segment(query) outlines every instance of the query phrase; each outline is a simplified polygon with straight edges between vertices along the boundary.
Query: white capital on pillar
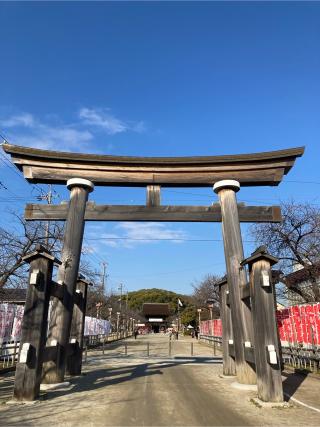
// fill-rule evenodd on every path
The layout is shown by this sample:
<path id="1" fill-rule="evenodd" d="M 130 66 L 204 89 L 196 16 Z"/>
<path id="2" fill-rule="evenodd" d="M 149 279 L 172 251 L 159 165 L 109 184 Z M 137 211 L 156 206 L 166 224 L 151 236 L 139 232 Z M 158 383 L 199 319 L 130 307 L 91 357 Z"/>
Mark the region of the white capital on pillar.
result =
<path id="1" fill-rule="evenodd" d="M 231 189 L 235 191 L 235 192 L 239 191 L 240 187 L 240 183 L 238 181 L 234 180 L 222 180 L 217 182 L 216 182 L 213 187 L 214 192 L 217 193 L 221 190 L 224 189 Z"/>
<path id="2" fill-rule="evenodd" d="M 82 178 L 72 178 L 67 181 L 67 187 L 70 191 L 71 188 L 76 186 L 88 188 L 89 192 L 92 192 L 94 188 L 94 184 L 90 181 Z"/>

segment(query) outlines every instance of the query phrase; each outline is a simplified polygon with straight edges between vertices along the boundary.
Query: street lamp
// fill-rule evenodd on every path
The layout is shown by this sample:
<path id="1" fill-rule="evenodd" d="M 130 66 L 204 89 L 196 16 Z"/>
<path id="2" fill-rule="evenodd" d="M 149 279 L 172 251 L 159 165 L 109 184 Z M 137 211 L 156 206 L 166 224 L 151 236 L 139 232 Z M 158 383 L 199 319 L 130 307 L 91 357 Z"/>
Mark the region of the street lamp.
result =
<path id="1" fill-rule="evenodd" d="M 103 304 L 102 302 L 97 302 L 99 303 L 96 303 L 97 314 L 96 314 L 98 319 L 102 318 L 101 317 L 101 308 Z"/>
<path id="2" fill-rule="evenodd" d="M 200 341 L 200 334 L 201 328 L 200 330 L 201 324 L 201 315 L 202 309 L 200 308 L 197 309 L 198 315 L 198 329 L 196 335 L 196 339 L 197 337 Z"/>
<path id="3" fill-rule="evenodd" d="M 212 299 L 208 299 L 207 302 L 207 306 L 210 312 L 210 324 L 211 334 L 213 341 L 214 351 L 214 355 L 216 355 L 216 342 L 214 338 L 213 321 L 213 314 L 214 300 Z"/>
<path id="4" fill-rule="evenodd" d="M 212 337 L 214 335 L 213 332 L 213 326 L 212 322 L 213 318 L 213 314 L 214 300 L 210 299 L 209 299 L 205 302 L 207 302 L 207 306 L 210 312 L 211 328 L 211 333 Z"/>
<path id="5" fill-rule="evenodd" d="M 117 333 L 117 337 L 118 339 L 119 331 L 119 326 L 120 312 L 115 313 L 117 314 L 116 327 Z"/>

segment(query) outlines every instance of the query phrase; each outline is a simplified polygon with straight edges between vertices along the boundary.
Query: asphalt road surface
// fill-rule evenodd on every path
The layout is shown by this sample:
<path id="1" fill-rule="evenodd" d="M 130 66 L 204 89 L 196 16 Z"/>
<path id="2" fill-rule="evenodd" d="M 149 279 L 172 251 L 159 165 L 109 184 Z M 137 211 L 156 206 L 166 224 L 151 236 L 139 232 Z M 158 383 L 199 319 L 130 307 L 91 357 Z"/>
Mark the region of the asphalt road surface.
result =
<path id="1" fill-rule="evenodd" d="M 212 349 L 200 344 L 194 344 L 194 350 L 201 358 L 193 357 L 189 354 L 191 343 L 187 342 L 174 343 L 177 356 L 169 358 L 166 352 L 168 345 L 168 337 L 153 336 L 139 337 L 137 341 L 128 340 L 127 356 L 122 342 L 105 350 L 105 354 L 98 350 L 90 355 L 84 367 L 85 375 L 71 379 L 71 383 L 62 390 L 53 390 L 45 392 L 38 403 L 31 405 L 0 405 L 0 425 L 7 426 L 140 426 L 233 426 L 256 425 L 320 425 L 319 414 L 300 407 L 284 408 L 257 408 L 250 400 L 256 393 L 236 390 L 231 387 L 232 378 L 227 380 L 218 376 L 222 369 L 219 359 L 212 359 Z M 9 374 L 0 383 L 0 398 L 4 402 L 10 398 L 13 375 Z M 146 356 L 147 342 L 149 342 L 150 357 Z"/>

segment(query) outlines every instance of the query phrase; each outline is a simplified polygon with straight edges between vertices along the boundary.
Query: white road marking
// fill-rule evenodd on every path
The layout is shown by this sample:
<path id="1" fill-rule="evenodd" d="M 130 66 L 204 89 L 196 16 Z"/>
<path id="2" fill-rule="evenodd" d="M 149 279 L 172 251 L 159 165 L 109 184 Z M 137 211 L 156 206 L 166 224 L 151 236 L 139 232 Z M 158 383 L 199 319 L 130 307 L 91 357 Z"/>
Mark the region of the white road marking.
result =
<path id="1" fill-rule="evenodd" d="M 289 398 L 289 400 L 291 400 L 303 406 L 320 413 L 320 409 L 314 407 L 306 404 L 295 398 L 290 396 L 289 394 L 285 393 L 284 394 L 285 396 Z"/>

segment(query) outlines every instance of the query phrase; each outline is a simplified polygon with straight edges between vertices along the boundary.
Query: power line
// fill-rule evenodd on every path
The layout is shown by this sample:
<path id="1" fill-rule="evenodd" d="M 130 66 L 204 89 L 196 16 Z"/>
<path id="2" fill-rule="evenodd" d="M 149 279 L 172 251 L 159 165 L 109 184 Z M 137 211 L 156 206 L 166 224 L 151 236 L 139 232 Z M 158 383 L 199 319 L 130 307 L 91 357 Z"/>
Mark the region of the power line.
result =
<path id="1" fill-rule="evenodd" d="M 221 239 L 197 239 L 181 238 L 175 237 L 177 238 L 141 238 L 119 237 L 100 237 L 98 238 L 88 238 L 86 239 L 92 241 L 111 240 L 109 241 L 120 240 L 141 241 L 173 241 L 192 242 L 223 242 L 223 240 Z M 243 242 L 249 243 L 253 243 L 256 241 L 243 240 Z"/>
<path id="2" fill-rule="evenodd" d="M 238 202 L 262 203 L 270 202 L 273 203 L 274 201 L 278 202 L 278 203 L 282 201 L 283 199 L 279 197 L 274 198 L 258 199 L 243 199 L 242 197 L 238 197 Z M 166 192 L 169 192 L 177 194 L 183 194 L 187 195 L 200 197 L 208 199 L 209 197 L 212 201 L 214 195 L 202 194 L 194 193 L 192 192 L 180 191 L 165 189 Z M 320 184 L 320 182 L 296 181 L 285 181 L 282 183 L 288 182 L 292 182 L 304 184 L 309 183 L 316 184 Z M 311 203 L 310 204 L 318 205 L 319 204 Z M 191 200 L 196 201 L 194 198 Z M 201 201 L 200 199 L 197 201 Z M 187 200 L 189 199 L 184 199 Z"/>
<path id="3" fill-rule="evenodd" d="M 23 178 L 21 174 L 17 171 L 15 166 L 12 165 L 12 164 L 4 154 L 0 151 L 0 154 L 2 163 L 15 173 L 25 184 L 27 184 L 26 180 Z M 31 184 L 29 183 L 33 189 L 35 189 L 41 193 L 42 195 L 44 191 L 42 188 L 36 184 Z M 4 143 L 10 143 L 8 139 L 4 136 L 2 131 L 1 130 L 0 136 L 3 140 Z"/>
<path id="4" fill-rule="evenodd" d="M 311 184 L 320 185 L 320 182 L 313 181 L 309 181 L 295 180 L 286 180 L 282 182 L 285 183 L 292 183 L 307 184 Z"/>
<path id="5" fill-rule="evenodd" d="M 189 271 L 193 271 L 199 269 L 209 268 L 215 266 L 221 265 L 225 265 L 225 262 L 221 262 L 219 263 L 214 263 L 209 265 L 203 266 L 199 266 L 192 268 L 183 269 L 174 271 L 160 272 L 151 274 L 143 275 L 139 275 L 133 276 L 131 275 L 128 277 L 133 278 L 152 277 L 156 277 L 160 275 L 167 275 L 179 273 Z M 117 275 L 111 275 L 111 277 L 119 278 L 124 277 L 126 277 L 127 276 Z"/>
<path id="6" fill-rule="evenodd" d="M 90 245 L 89 241 L 88 243 L 88 238 L 85 238 L 84 236 L 83 241 L 86 243 L 93 253 L 91 253 L 85 254 L 89 256 L 91 255 L 96 258 L 96 259 L 99 263 L 102 262 L 106 262 L 105 259 L 102 258 L 95 249 L 91 246 Z"/>

